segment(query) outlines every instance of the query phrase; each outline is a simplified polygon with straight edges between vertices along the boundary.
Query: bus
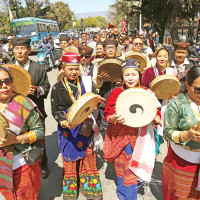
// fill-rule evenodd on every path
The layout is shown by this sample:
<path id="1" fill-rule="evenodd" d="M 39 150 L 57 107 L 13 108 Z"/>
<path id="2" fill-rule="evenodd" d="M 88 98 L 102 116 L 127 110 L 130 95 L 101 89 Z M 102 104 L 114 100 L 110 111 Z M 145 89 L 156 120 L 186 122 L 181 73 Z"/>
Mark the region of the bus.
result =
<path id="1" fill-rule="evenodd" d="M 56 36 L 60 33 L 58 25 L 56 21 L 44 19 L 37 18 L 31 17 L 27 17 L 25 18 L 15 19 L 10 22 L 10 34 L 15 35 L 18 37 L 29 37 L 31 40 L 31 45 L 32 51 L 37 51 L 37 47 L 42 39 L 45 37 L 46 37 L 47 33 L 51 33 L 53 38 L 54 37 Z"/>

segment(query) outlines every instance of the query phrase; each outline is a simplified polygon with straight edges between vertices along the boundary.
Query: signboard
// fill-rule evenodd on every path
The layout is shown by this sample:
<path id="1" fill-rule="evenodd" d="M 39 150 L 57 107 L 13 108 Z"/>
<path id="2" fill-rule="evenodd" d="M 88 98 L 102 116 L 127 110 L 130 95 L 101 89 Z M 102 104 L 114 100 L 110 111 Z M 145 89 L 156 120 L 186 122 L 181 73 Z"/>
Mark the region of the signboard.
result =
<path id="1" fill-rule="evenodd" d="M 11 24 L 10 26 L 12 27 L 16 27 L 30 25 L 35 24 L 34 21 L 22 21 L 20 22 L 16 22 Z"/>

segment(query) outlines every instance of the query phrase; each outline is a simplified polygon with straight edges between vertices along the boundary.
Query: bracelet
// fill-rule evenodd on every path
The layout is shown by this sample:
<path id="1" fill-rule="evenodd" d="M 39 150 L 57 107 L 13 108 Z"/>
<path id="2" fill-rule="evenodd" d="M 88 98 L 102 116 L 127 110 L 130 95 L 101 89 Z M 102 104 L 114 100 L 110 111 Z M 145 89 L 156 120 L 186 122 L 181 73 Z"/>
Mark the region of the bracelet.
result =
<path id="1" fill-rule="evenodd" d="M 26 143 L 25 142 L 25 138 L 23 134 L 21 135 L 22 137 L 21 145 L 22 144 Z"/>
<path id="2" fill-rule="evenodd" d="M 180 137 L 181 141 L 186 142 L 188 140 L 185 140 L 182 136 L 183 130 L 180 134 Z"/>
<path id="3" fill-rule="evenodd" d="M 27 133 L 27 135 L 29 139 L 30 142 L 29 143 L 31 144 L 35 142 L 37 137 L 36 138 L 36 134 L 33 132 L 31 131 Z"/>

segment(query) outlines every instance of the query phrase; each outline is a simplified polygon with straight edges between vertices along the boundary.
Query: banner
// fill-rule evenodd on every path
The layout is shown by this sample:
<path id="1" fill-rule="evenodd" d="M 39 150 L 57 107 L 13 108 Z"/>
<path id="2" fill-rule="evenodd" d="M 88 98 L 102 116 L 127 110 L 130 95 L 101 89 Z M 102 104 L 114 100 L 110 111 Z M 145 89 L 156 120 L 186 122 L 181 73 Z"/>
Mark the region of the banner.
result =
<path id="1" fill-rule="evenodd" d="M 122 19 L 121 28 L 122 32 L 127 32 L 127 24 L 123 18 Z"/>

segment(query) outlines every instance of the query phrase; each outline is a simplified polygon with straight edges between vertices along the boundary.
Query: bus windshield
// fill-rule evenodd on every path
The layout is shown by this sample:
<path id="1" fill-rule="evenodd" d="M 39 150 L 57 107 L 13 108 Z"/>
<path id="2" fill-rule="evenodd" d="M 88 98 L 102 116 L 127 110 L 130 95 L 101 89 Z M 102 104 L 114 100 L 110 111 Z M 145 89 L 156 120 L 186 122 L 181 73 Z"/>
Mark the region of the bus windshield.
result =
<path id="1" fill-rule="evenodd" d="M 33 32 L 37 32 L 37 26 L 33 23 L 35 22 L 31 21 L 29 22 L 19 22 L 11 24 L 10 30 L 11 34 L 16 35 L 27 36 L 31 36 Z"/>

